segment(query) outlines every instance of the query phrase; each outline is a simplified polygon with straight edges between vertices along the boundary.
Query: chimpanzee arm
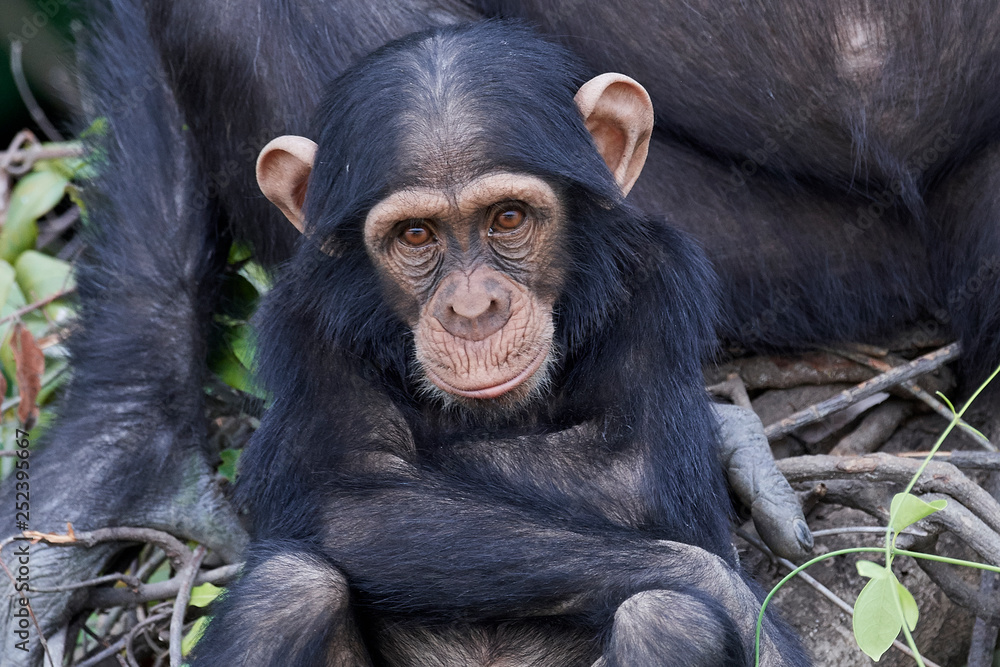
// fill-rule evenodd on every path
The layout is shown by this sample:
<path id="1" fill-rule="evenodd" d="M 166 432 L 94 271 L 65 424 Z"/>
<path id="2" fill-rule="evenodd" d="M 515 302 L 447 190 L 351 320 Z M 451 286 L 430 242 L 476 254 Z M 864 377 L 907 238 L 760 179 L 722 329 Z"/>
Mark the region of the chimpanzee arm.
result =
<path id="1" fill-rule="evenodd" d="M 325 657 L 327 664 L 367 664 L 367 654 L 353 627 L 354 605 L 383 618 L 408 617 L 431 623 L 495 621 L 546 615 L 571 615 L 596 632 L 613 628 L 612 637 L 623 640 L 639 629 L 649 648 L 701 642 L 714 647 L 729 646 L 741 658 L 725 665 L 749 665 L 758 600 L 736 572 L 720 558 L 691 545 L 642 539 L 622 532 L 596 531 L 586 534 L 542 522 L 533 511 L 485 500 L 441 481 L 416 477 L 357 481 L 360 488 L 329 495 L 321 518 L 327 522 L 319 544 L 273 540 L 253 544 L 246 573 L 224 602 L 198 651 L 197 665 L 238 664 L 252 655 L 254 664 L 311 665 Z M 765 625 L 765 665 L 785 664 L 776 647 L 780 631 L 768 621 Z M 667 613 L 641 614 L 670 601 L 674 610 L 684 609 L 684 624 Z M 612 643 L 605 657 L 635 652 Z M 691 624 L 703 634 L 692 640 Z M 601 664 L 654 664 L 614 661 Z"/>
<path id="2" fill-rule="evenodd" d="M 640 525 L 642 518 L 642 501 L 634 493 L 643 476 L 643 469 L 635 456 L 607 457 L 598 449 L 582 447 L 580 443 L 600 443 L 605 440 L 602 424 L 589 422 L 544 436 L 529 436 L 470 443 L 457 447 L 456 453 L 464 458 L 466 466 L 538 489 L 561 488 L 568 506 L 593 509 L 619 524 Z M 750 508 L 757 531 L 769 546 L 781 556 L 796 559 L 805 556 L 812 547 L 812 537 L 804 518 L 799 500 L 785 478 L 778 472 L 758 418 L 750 411 L 737 406 L 713 404 L 720 432 L 720 458 L 734 493 Z"/>
<path id="3" fill-rule="evenodd" d="M 593 530 L 588 535 L 548 522 L 530 509 L 478 496 L 455 485 L 426 477 L 408 480 L 369 482 L 366 489 L 328 496 L 321 544 L 325 554 L 344 571 L 352 585 L 360 591 L 361 600 L 384 612 L 415 613 L 431 618 L 472 621 L 555 614 L 580 615 L 602 625 L 622 601 L 637 591 L 659 588 L 682 590 L 695 587 L 714 594 L 715 583 L 703 578 L 700 562 L 718 558 L 694 547 L 642 539 L 627 531 Z"/>
<path id="4" fill-rule="evenodd" d="M 615 518 L 630 508 L 634 517 L 644 501 L 624 492 L 608 504 L 617 469 L 642 472 L 649 464 L 638 448 L 610 457 L 595 454 L 608 444 L 583 437 L 593 435 L 588 425 L 533 440 L 543 454 L 535 458 L 513 456 L 513 448 L 488 442 L 457 447 L 443 455 L 447 463 L 429 462 L 417 453 L 404 419 L 384 395 L 355 378 L 335 382 L 343 394 L 325 400 L 341 409 L 329 412 L 321 430 L 302 423 L 294 432 L 281 414 L 286 405 L 277 403 L 244 457 L 241 495 L 256 502 L 256 535 L 267 540 L 298 534 L 319 544 L 322 555 L 342 570 L 363 603 L 382 611 L 469 621 L 562 613 L 586 616 L 598 624 L 606 622 L 618 604 L 635 592 L 656 588 L 701 588 L 714 596 L 718 583 L 703 577 L 702 561 L 716 558 L 694 547 L 660 541 Z M 573 461 L 560 454 L 574 449 L 585 453 Z M 268 433 L 286 434 L 279 443 L 268 443 Z M 625 488 L 642 489 L 646 483 L 628 480 Z M 507 462 L 507 478 L 495 468 L 500 460 Z M 305 483 L 313 476 L 324 479 L 321 485 Z M 327 457 L 336 450 L 344 452 L 331 462 Z M 543 473 L 550 473 L 550 488 L 545 487 Z"/>

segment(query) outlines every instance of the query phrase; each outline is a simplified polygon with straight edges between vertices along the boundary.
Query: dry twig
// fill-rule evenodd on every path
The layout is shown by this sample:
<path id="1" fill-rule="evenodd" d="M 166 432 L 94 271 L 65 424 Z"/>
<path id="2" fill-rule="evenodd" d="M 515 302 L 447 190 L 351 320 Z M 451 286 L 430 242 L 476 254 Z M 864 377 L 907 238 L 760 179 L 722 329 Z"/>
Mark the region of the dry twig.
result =
<path id="1" fill-rule="evenodd" d="M 165 581 L 153 584 L 141 583 L 137 588 L 96 588 L 90 592 L 85 605 L 90 608 L 101 609 L 132 606 L 155 600 L 163 600 L 176 596 L 181 588 L 182 583 L 179 577 L 175 576 Z M 238 563 L 221 567 L 205 572 L 199 572 L 194 581 L 194 585 L 209 583 L 217 585 L 225 585 L 234 579 L 244 564 Z"/>
<path id="2" fill-rule="evenodd" d="M 803 456 L 779 460 L 776 465 L 792 484 L 824 479 L 829 489 L 831 480 L 857 480 L 878 485 L 883 492 L 888 493 L 887 482 L 904 487 L 920 467 L 921 461 L 879 453 L 856 457 L 814 456 Z M 931 461 L 912 490 L 915 494 L 934 493 L 944 494 L 956 500 L 982 521 L 994 535 L 1000 532 L 1000 503 L 955 467 L 941 461 Z M 883 513 L 889 507 L 886 503 Z"/>
<path id="3" fill-rule="evenodd" d="M 996 447 L 979 432 L 963 420 L 955 418 L 953 411 L 929 393 L 921 388 L 912 379 L 899 383 L 902 389 L 925 404 L 949 422 L 955 421 L 957 427 L 977 444 L 983 448 L 993 452 L 998 451 Z M 887 373 L 895 367 L 882 360 L 847 350 L 832 350 L 833 352 L 881 373 Z"/>
<path id="4" fill-rule="evenodd" d="M 180 588 L 176 597 L 171 618 L 169 638 L 170 667 L 182 667 L 182 636 L 184 616 L 190 599 L 193 585 L 200 565 L 206 554 L 206 548 L 200 544 L 194 551 L 190 560 L 183 571 L 179 574 L 180 582 Z"/>
<path id="5" fill-rule="evenodd" d="M 62 137 L 47 117 L 31 91 L 23 70 L 22 59 L 23 44 L 18 40 L 13 40 L 10 45 L 10 57 L 11 71 L 18 91 L 22 100 L 36 124 L 41 128 L 50 141 L 61 141 Z"/>
<path id="6" fill-rule="evenodd" d="M 796 413 L 765 428 L 765 434 L 769 440 L 773 440 L 807 424 L 818 421 L 863 399 L 936 369 L 960 355 L 960 343 L 953 343 L 933 352 L 917 358 L 907 364 L 896 367 L 885 373 L 848 389 L 833 397 Z"/>
<path id="7" fill-rule="evenodd" d="M 103 528 L 92 531 L 75 533 L 69 524 L 67 534 L 45 533 L 34 531 L 25 531 L 22 535 L 9 538 L 0 543 L 0 549 L 11 541 L 28 539 L 34 543 L 41 542 L 56 546 L 78 546 L 91 547 L 98 543 L 115 542 L 126 542 L 149 543 L 156 545 L 166 553 L 176 570 L 181 571 L 191 559 L 191 553 L 181 541 L 168 533 L 150 528 L 124 527 Z"/>

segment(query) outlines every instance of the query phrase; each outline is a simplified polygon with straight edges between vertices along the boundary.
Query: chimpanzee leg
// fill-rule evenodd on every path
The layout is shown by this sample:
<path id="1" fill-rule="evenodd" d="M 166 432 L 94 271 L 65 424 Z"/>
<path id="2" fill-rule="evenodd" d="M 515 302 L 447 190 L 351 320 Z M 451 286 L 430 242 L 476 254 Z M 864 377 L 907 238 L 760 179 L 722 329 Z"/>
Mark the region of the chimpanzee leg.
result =
<path id="1" fill-rule="evenodd" d="M 628 667 L 638 665 L 675 665 L 687 667 L 740 667 L 753 664 L 753 638 L 759 601 L 757 597 L 735 572 L 721 570 L 711 558 L 701 563 L 718 585 L 715 598 L 693 588 L 686 591 L 648 590 L 629 597 L 616 610 L 610 636 L 603 656 L 593 667 Z M 761 666 L 766 667 L 782 667 L 809 663 L 797 641 L 783 622 L 770 616 L 765 619 L 761 640 Z"/>
<path id="2" fill-rule="evenodd" d="M 223 613 L 218 614 L 209 625 L 205 636 L 195 649 L 194 665 L 214 666 L 231 665 L 280 665 L 284 667 L 361 667 L 372 664 L 353 617 L 347 580 L 340 570 L 314 554 L 284 544 L 257 550 L 248 562 L 246 572 L 221 603 Z"/>
<path id="3" fill-rule="evenodd" d="M 722 607 L 717 601 L 696 592 L 650 590 L 635 594 L 623 602 L 616 611 L 610 637 L 603 657 L 595 667 L 630 667 L 640 665 L 683 665 L 687 667 L 735 667 L 749 664 L 737 629 Z"/>

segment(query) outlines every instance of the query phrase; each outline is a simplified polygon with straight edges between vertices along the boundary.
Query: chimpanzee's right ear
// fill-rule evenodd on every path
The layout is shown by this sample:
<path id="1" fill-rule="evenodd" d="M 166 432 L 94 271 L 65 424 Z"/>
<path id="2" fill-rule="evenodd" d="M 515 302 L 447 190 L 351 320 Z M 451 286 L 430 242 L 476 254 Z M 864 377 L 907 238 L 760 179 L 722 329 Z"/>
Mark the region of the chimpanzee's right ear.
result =
<path id="1" fill-rule="evenodd" d="M 318 145 L 309 139 L 300 136 L 286 135 L 271 140 L 261 151 L 256 164 L 256 175 L 259 187 L 264 195 L 281 210 L 288 219 L 300 232 L 304 232 L 305 224 L 302 210 L 308 181 Z"/>

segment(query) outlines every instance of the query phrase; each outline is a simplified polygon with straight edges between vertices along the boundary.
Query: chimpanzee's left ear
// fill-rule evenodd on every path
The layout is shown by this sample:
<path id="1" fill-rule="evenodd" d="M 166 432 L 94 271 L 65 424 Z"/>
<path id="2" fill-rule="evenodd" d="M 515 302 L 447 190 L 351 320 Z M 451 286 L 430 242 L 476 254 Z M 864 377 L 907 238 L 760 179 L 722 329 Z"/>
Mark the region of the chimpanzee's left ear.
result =
<path id="1" fill-rule="evenodd" d="M 615 73 L 604 73 L 585 83 L 576 94 L 575 102 L 600 153 L 624 194 L 628 193 L 639 176 L 646 158 L 654 119 L 652 104 L 647 92 L 639 83 L 627 76 Z"/>
<path id="2" fill-rule="evenodd" d="M 265 196 L 280 209 L 289 220 L 300 232 L 304 232 L 305 224 L 302 210 L 309 176 L 312 168 L 317 146 L 315 142 L 303 137 L 291 135 L 285 135 L 272 140 L 262 149 L 256 164 L 256 174 L 259 187 Z"/>

